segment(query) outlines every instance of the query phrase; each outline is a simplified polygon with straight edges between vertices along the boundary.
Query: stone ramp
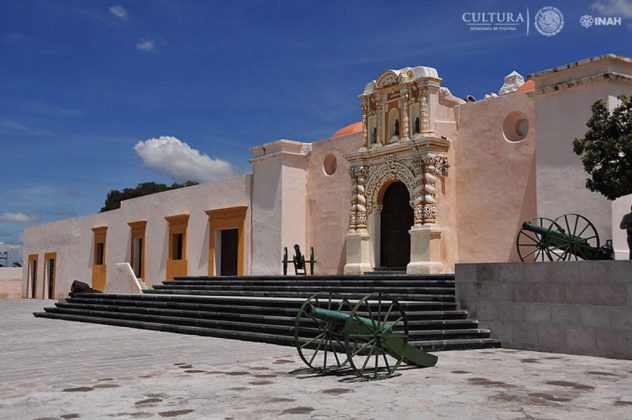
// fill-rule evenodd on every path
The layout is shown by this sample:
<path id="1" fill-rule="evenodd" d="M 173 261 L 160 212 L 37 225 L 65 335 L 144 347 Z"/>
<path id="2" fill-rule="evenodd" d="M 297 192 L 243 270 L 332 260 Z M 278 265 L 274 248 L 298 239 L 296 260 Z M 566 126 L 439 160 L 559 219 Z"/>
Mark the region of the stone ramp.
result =
<path id="1" fill-rule="evenodd" d="M 55 305 L 33 315 L 41 317 L 189 334 L 237 339 L 294 346 L 294 319 L 305 299 L 317 292 L 328 292 L 352 301 L 372 293 L 382 292 L 399 300 L 408 315 L 410 343 L 430 351 L 500 347 L 500 341 L 490 338 L 490 330 L 479 328 L 478 321 L 469 319 L 466 311 L 458 310 L 454 295 L 454 275 L 410 276 L 380 274 L 379 276 L 345 276 L 282 277 L 262 276 L 240 277 L 186 277 L 164 282 L 141 295 L 95 294 L 85 293 L 58 301 Z"/>

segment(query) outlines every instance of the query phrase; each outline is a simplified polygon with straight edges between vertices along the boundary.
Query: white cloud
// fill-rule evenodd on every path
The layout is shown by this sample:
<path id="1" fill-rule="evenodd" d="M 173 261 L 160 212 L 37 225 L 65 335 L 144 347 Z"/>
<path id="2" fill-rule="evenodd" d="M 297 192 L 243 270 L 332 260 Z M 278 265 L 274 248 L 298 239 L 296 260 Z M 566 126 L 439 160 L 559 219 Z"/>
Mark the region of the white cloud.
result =
<path id="1" fill-rule="evenodd" d="M 32 222 L 39 220 L 37 216 L 30 216 L 26 214 L 22 213 L 14 213 L 6 212 L 1 214 L 0 215 L 0 221 L 21 223 Z"/>
<path id="2" fill-rule="evenodd" d="M 39 136 L 42 135 L 49 135 L 52 133 L 48 130 L 44 129 L 40 129 L 29 126 L 16 121 L 6 120 L 0 120 L 0 130 L 9 132 L 11 134 L 19 134 Z"/>
<path id="3" fill-rule="evenodd" d="M 618 16 L 623 17 L 632 18 L 632 0 L 607 0 L 603 1 L 598 1 L 592 4 L 591 8 L 604 15 L 611 16 Z"/>
<path id="4" fill-rule="evenodd" d="M 22 245 L 18 244 L 8 244 L 0 241 L 0 252 L 13 251 L 17 251 L 22 249 Z"/>
<path id="5" fill-rule="evenodd" d="M 143 40 L 136 44 L 136 49 L 140 51 L 151 52 L 151 51 L 155 51 L 155 43 L 153 40 L 147 39 L 143 39 Z"/>
<path id="6" fill-rule="evenodd" d="M 122 20 L 127 21 L 128 17 L 128 12 L 123 6 L 119 5 L 115 5 L 108 8 L 111 14 Z"/>
<path id="7" fill-rule="evenodd" d="M 22 245 L 18 244 L 8 244 L 0 241 L 0 253 L 8 252 L 8 257 L 7 266 L 11 266 L 14 262 L 18 262 L 22 263 L 22 259 L 23 249 Z M 3 264 L 5 263 L 4 258 L 1 263 Z"/>
<path id="8" fill-rule="evenodd" d="M 145 167 L 167 175 L 177 181 L 193 180 L 199 182 L 208 182 L 233 176 L 237 173 L 235 167 L 229 162 L 219 159 L 212 158 L 192 148 L 187 144 L 172 136 L 163 136 L 138 142 L 133 148 L 141 158 Z"/>

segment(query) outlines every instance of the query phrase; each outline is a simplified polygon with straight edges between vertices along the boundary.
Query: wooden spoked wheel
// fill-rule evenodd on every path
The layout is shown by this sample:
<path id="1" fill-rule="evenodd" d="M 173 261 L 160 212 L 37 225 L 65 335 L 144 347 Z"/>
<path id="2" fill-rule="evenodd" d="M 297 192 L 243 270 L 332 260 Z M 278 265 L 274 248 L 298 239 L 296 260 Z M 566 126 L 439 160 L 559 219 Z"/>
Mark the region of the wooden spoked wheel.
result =
<path id="1" fill-rule="evenodd" d="M 406 314 L 396 299 L 384 297 L 381 293 L 364 297 L 355 305 L 351 313 L 351 318 L 346 323 L 359 323 L 363 327 L 357 328 L 345 326 L 345 346 L 349 363 L 357 375 L 369 380 L 382 379 L 392 376 L 404 359 L 404 352 L 388 351 L 394 347 L 405 348 L 408 343 L 408 323 Z"/>
<path id="2" fill-rule="evenodd" d="M 331 293 L 317 293 L 308 298 L 302 305 L 296 317 L 294 328 L 295 345 L 302 360 L 313 370 L 322 374 L 339 370 L 347 364 L 344 341 L 344 336 L 340 328 L 336 329 L 336 327 L 332 322 L 308 316 L 311 308 L 316 307 L 345 313 L 350 313 L 350 305 L 346 299 L 333 299 Z"/>
<path id="3" fill-rule="evenodd" d="M 557 261 L 564 260 L 564 251 L 551 246 L 549 241 L 547 241 L 546 234 L 542 234 L 526 230 L 522 228 L 517 236 L 516 243 L 517 250 L 520 260 L 524 262 L 547 261 Z M 561 227 L 553 220 L 546 218 L 537 218 L 530 221 L 530 223 L 544 229 L 548 232 L 561 231 Z"/>
<path id="4" fill-rule="evenodd" d="M 559 217 L 554 221 L 564 232 L 568 239 L 567 243 L 563 246 L 559 247 L 558 250 L 562 255 L 562 260 L 583 260 L 587 250 L 592 249 L 599 248 L 600 244 L 598 233 L 594 225 L 586 218 L 578 214 L 571 213 Z"/>

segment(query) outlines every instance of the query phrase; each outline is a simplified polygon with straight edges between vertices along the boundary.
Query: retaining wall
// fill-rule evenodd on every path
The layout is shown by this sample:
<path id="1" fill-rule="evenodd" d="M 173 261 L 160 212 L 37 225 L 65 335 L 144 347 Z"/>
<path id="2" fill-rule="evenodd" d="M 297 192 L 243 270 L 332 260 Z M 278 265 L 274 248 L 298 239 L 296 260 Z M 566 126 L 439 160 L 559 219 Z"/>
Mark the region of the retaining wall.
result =
<path id="1" fill-rule="evenodd" d="M 574 262 L 506 263 L 480 264 L 460 264 L 456 266 L 456 292 L 458 303 L 480 322 L 481 327 L 491 329 L 492 337 L 501 339 L 503 347 L 542 351 L 632 359 L 632 261 L 582 261 Z"/>

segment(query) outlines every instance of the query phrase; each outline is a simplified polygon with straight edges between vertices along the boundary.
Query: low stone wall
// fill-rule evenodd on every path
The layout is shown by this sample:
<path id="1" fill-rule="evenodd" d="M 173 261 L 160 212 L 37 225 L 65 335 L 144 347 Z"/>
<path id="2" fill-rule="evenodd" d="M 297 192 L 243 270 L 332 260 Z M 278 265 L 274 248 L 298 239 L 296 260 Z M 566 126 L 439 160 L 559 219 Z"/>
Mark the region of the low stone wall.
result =
<path id="1" fill-rule="evenodd" d="M 458 303 L 480 322 L 481 327 L 491 329 L 492 337 L 502 339 L 503 347 L 542 351 L 632 359 L 632 261 L 583 261 L 577 262 L 462 264 L 456 266 L 456 294 Z"/>
<path id="2" fill-rule="evenodd" d="M 0 299 L 17 299 L 21 297 L 22 269 L 21 267 L 0 267 Z"/>

